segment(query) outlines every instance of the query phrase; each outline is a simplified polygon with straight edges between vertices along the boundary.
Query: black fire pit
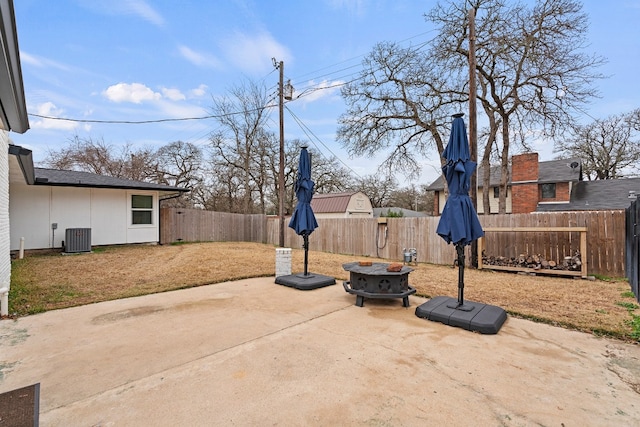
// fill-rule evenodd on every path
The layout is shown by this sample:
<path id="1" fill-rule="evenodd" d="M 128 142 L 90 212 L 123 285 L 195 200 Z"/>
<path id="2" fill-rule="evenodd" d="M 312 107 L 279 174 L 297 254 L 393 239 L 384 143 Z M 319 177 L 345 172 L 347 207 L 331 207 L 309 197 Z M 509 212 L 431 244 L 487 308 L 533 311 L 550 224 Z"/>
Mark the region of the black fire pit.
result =
<path id="1" fill-rule="evenodd" d="M 390 264 L 384 263 L 373 263 L 370 266 L 362 265 L 358 262 L 352 262 L 343 264 L 343 269 L 350 272 L 350 280 L 342 283 L 346 292 L 356 295 L 356 305 L 360 307 L 364 306 L 364 298 L 376 298 L 380 299 L 403 298 L 403 307 L 409 307 L 408 296 L 413 294 L 417 291 L 408 284 L 408 275 L 413 269 L 404 265 L 399 272 L 392 272 L 386 271 Z"/>

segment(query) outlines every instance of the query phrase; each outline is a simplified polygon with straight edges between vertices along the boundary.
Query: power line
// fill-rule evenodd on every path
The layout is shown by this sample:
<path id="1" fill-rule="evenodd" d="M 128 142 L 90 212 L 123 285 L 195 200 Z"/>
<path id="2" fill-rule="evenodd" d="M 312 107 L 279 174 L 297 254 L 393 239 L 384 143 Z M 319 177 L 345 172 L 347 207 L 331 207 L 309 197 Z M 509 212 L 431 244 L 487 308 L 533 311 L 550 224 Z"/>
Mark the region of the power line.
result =
<path id="1" fill-rule="evenodd" d="M 29 116 L 52 120 L 76 122 L 79 123 L 115 124 L 148 124 L 170 122 L 201 120 L 214 119 L 227 117 L 235 115 L 244 114 L 248 112 L 259 111 L 273 107 L 276 105 L 266 105 L 266 106 L 244 111 L 234 112 L 218 115 L 211 115 L 196 117 L 174 118 L 170 118 L 134 121 L 128 120 L 107 120 L 85 119 L 80 119 L 61 117 L 46 116 L 32 113 L 28 113 Z"/>
<path id="2" fill-rule="evenodd" d="M 59 117 L 49 116 L 32 113 L 28 113 L 29 116 L 43 119 L 81 123 L 108 124 L 134 125 L 143 124 L 153 124 L 171 122 L 194 121 L 222 118 L 234 115 L 243 114 L 248 111 L 241 111 L 218 115 L 208 115 L 197 117 L 167 118 L 144 120 L 111 120 L 89 119 L 81 119 L 66 117 Z M 346 74 L 335 79 L 349 78 L 355 74 L 357 76 L 348 80 L 326 86 L 320 86 L 322 83 L 307 86 L 295 99 L 300 99 L 316 91 L 333 89 L 356 81 L 360 78 L 356 72 Z M 321 74 L 306 80 L 324 80 L 324 78 L 339 72 L 346 71 L 357 67 L 361 64 L 341 68 L 329 73 Z M 305 76 L 329 69 L 337 65 L 344 64 L 367 55 L 363 54 L 302 75 L 300 79 Z M 403 43 L 434 31 L 432 30 L 401 40 L 399 43 Z M 431 42 L 431 39 L 419 44 L 415 49 L 419 50 Z M 249 111 L 256 111 L 263 109 L 275 107 L 277 105 L 268 105 Z M 274 71 L 272 70 L 259 81 L 265 81 Z"/>
<path id="3" fill-rule="evenodd" d="M 347 164 L 341 160 L 339 156 L 332 152 L 330 148 L 319 138 L 315 135 L 311 129 L 309 129 L 285 104 L 285 108 L 293 118 L 301 129 L 318 150 L 322 156 L 326 157 L 323 152 L 312 139 L 314 138 L 335 158 L 354 174 L 359 178 L 362 179 L 360 175 Z"/>

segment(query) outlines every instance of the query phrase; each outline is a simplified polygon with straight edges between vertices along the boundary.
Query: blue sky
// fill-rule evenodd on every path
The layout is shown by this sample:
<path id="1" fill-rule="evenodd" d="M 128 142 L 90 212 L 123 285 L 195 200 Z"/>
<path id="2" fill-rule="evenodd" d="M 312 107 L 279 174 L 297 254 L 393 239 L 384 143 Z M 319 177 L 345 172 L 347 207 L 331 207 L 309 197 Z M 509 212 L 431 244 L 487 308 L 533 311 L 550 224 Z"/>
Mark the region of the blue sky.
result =
<path id="1" fill-rule="evenodd" d="M 378 159 L 350 158 L 335 140 L 338 117 L 345 109 L 336 84 L 350 79 L 359 71 L 361 61 L 378 41 L 395 41 L 407 46 L 420 44 L 434 37 L 433 29 L 423 16 L 435 4 L 435 0 L 321 0 L 311 1 L 265 0 L 193 1 L 113 0 L 15 0 L 15 9 L 28 113 L 65 118 L 109 121 L 137 121 L 205 116 L 210 114 L 213 97 L 223 95 L 246 79 L 264 83 L 275 91 L 279 77 L 271 60 L 284 61 L 285 79 L 290 79 L 299 94 L 310 88 L 325 88 L 310 92 L 287 105 L 312 133 L 312 142 L 327 155 L 334 154 L 360 176 L 376 173 Z M 584 122 L 640 107 L 640 85 L 637 73 L 640 68 L 640 37 L 636 34 L 640 15 L 640 0 L 590 0 L 582 2 L 590 20 L 591 52 L 607 58 L 609 62 L 599 71 L 611 77 L 599 83 L 601 98 L 594 101 L 581 116 Z M 128 143 L 135 147 L 160 146 L 178 140 L 205 146 L 208 134 L 217 128 L 214 119 L 148 124 L 105 124 L 47 120 L 30 116 L 31 129 L 25 135 L 11 134 L 12 142 L 33 150 L 35 162 L 43 160 L 49 150 L 57 150 L 74 137 L 101 139 L 115 146 Z M 435 150 L 430 159 L 423 159 L 419 183 L 428 183 L 437 178 L 439 162 Z M 291 115 L 285 112 L 285 138 L 310 139 Z M 540 140 L 534 143 L 542 160 L 553 158 L 551 141 Z M 278 132 L 277 113 L 274 109 L 273 130 Z M 409 183 L 399 176 L 401 186 Z"/>

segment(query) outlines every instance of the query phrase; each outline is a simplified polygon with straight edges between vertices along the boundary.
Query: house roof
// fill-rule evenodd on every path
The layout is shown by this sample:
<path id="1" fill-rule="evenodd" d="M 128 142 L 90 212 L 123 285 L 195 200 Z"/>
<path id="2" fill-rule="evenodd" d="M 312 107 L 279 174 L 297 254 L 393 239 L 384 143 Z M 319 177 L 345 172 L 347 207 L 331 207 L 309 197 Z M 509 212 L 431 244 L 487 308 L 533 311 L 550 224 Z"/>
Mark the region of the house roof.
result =
<path id="1" fill-rule="evenodd" d="M 35 178 L 35 185 L 60 186 L 83 187 L 120 189 L 153 190 L 169 193 L 189 192 L 189 189 L 159 184 L 150 183 L 106 176 L 85 172 L 39 168 L 34 168 Z"/>
<path id="2" fill-rule="evenodd" d="M 159 191 L 167 195 L 175 195 L 179 193 L 189 191 L 189 189 L 160 184 L 144 182 L 95 174 L 86 172 L 40 168 L 33 168 L 32 151 L 19 146 L 10 144 L 8 150 L 9 154 L 14 156 L 20 167 L 23 176 L 26 183 L 30 185 L 105 188 L 146 190 Z"/>
<path id="3" fill-rule="evenodd" d="M 327 213 L 346 212 L 347 208 L 352 196 L 359 192 L 343 192 L 345 193 L 315 194 L 314 195 L 310 203 L 314 213 Z"/>
<path id="4" fill-rule="evenodd" d="M 26 107 L 20 60 L 14 8 L 12 0 L 0 0 L 0 114 L 0 118 L 4 130 L 24 133 L 29 129 L 29 125 Z"/>
<path id="5" fill-rule="evenodd" d="M 538 183 L 544 183 L 573 182 L 582 180 L 582 175 L 581 160 L 577 158 L 573 158 L 567 159 L 549 161 L 539 162 L 539 174 Z"/>
<path id="6" fill-rule="evenodd" d="M 630 194 L 635 194 L 640 195 L 640 178 L 626 178 L 624 179 L 618 179 L 587 181 L 580 181 L 573 184 L 569 203 L 539 203 L 537 207 L 536 211 L 540 212 L 561 211 L 600 210 L 611 210 L 624 209 L 628 208 L 635 198 L 629 198 Z"/>
<path id="7" fill-rule="evenodd" d="M 539 162 L 538 183 L 546 183 L 571 182 L 581 180 L 582 176 L 581 161 L 577 158 L 565 159 Z M 499 185 L 501 176 L 500 166 L 491 166 L 490 171 L 490 186 L 494 187 Z M 436 180 L 427 187 L 427 191 L 440 191 L 444 189 L 444 178 L 441 174 Z M 479 165 L 477 175 L 478 187 L 482 188 L 483 167 Z M 508 183 L 511 183 L 511 164 L 508 168 L 509 178 Z M 577 162 L 578 166 L 573 168 L 570 165 Z"/>

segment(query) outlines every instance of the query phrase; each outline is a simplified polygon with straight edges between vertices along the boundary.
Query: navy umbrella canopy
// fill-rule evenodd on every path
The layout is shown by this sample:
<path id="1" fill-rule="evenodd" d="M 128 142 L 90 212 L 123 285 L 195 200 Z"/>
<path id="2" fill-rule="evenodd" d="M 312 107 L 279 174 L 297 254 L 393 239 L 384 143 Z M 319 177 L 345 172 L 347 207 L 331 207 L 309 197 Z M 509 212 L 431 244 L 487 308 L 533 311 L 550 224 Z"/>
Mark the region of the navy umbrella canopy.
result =
<path id="1" fill-rule="evenodd" d="M 460 116 L 456 116 L 453 121 L 452 128 L 448 144 L 442 155 L 447 161 L 442 170 L 448 185 L 449 195 L 446 202 L 436 232 L 448 243 L 460 244 L 463 246 L 468 245 L 473 241 L 484 235 L 474 207 L 469 195 L 470 179 L 476 167 L 476 163 L 470 160 L 469 147 L 464 121 Z"/>
<path id="2" fill-rule="evenodd" d="M 318 226 L 314 213 L 310 205 L 313 195 L 314 183 L 311 179 L 311 165 L 310 156 L 305 146 L 301 147 L 297 177 L 295 185 L 295 190 L 298 201 L 295 209 L 289 223 L 289 227 L 295 230 L 297 234 L 303 236 L 304 242 L 303 246 L 305 251 L 304 270 L 304 275 L 308 276 L 308 237 Z"/>
<path id="3" fill-rule="evenodd" d="M 311 179 L 311 166 L 310 157 L 306 147 L 302 147 L 299 160 L 299 164 L 295 186 L 296 197 L 298 201 L 296 207 L 289 223 L 289 227 L 295 230 L 298 235 L 311 234 L 318 226 L 314 213 L 310 205 L 313 195 L 314 183 Z"/>

